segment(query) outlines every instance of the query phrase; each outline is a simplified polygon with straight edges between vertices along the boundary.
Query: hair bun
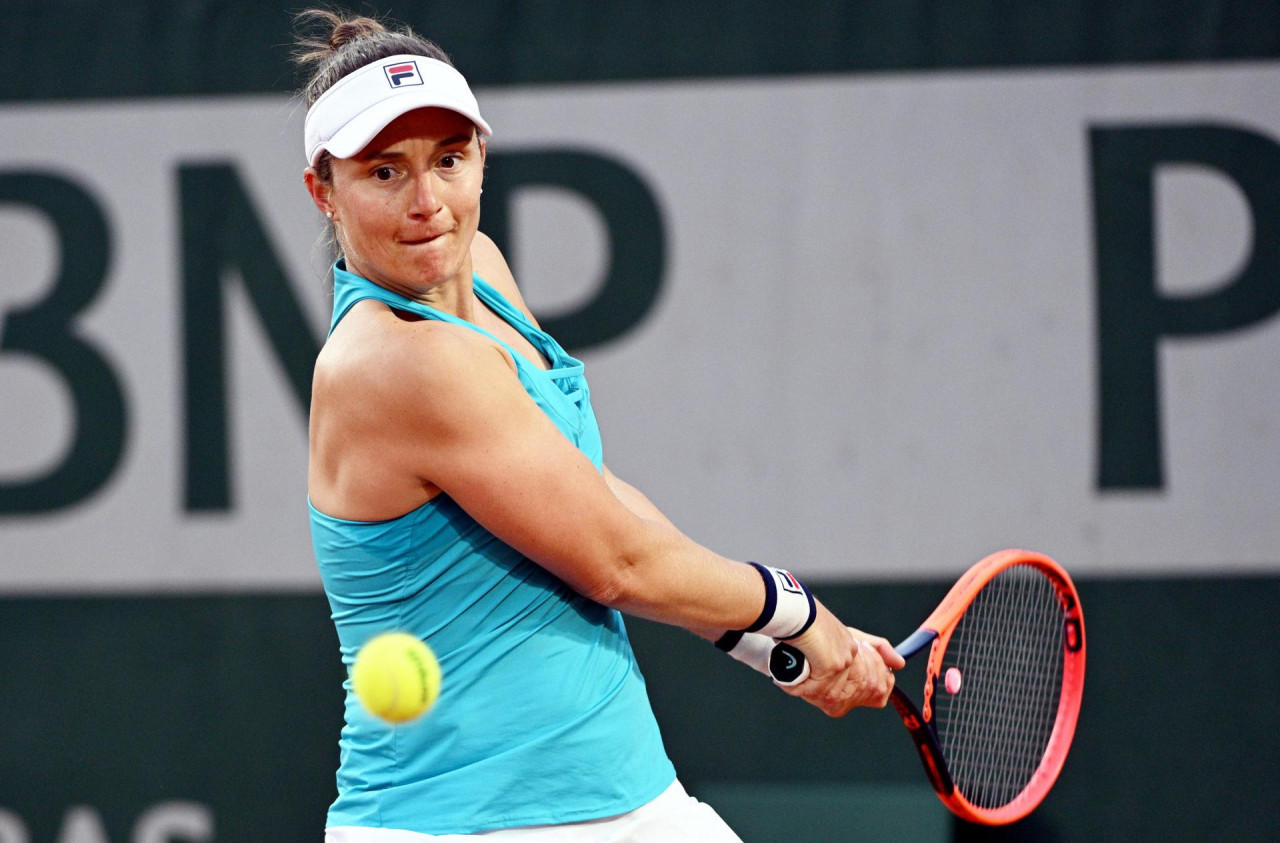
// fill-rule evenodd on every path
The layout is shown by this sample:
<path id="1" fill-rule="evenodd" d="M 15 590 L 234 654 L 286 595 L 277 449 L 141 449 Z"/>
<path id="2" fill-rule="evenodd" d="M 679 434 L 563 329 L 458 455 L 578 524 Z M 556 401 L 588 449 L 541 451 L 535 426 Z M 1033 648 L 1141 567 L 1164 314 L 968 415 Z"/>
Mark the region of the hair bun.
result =
<path id="1" fill-rule="evenodd" d="M 358 17 L 337 22 L 328 40 L 328 45 L 331 50 L 336 52 L 351 41 L 377 33 L 385 32 L 386 28 L 377 20 L 367 17 Z"/>
<path id="2" fill-rule="evenodd" d="M 339 80 L 371 62 L 397 55 L 419 55 L 453 65 L 448 56 L 436 43 L 417 35 L 409 28 L 391 23 L 387 25 L 369 16 L 347 15 L 330 9 L 309 9 L 295 14 L 295 24 L 300 32 L 295 43 L 294 60 L 309 71 L 310 77 L 300 92 L 308 109 L 327 90 Z"/>

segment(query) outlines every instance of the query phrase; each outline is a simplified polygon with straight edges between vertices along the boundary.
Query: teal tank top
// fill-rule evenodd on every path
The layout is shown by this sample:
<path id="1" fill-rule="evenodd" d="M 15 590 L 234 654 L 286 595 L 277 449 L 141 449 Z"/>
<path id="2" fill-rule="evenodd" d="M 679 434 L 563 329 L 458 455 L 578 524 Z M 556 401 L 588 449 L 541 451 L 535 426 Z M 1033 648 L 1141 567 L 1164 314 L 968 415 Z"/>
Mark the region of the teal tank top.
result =
<path id="1" fill-rule="evenodd" d="M 346 680 L 345 723 L 341 733 L 337 799 L 330 808 L 326 825 L 393 828 L 432 834 L 469 833 L 490 829 L 571 822 L 615 815 L 637 808 L 660 794 L 674 779 L 620 613 L 575 593 L 562 581 L 493 536 L 444 494 L 388 522 L 360 522 L 333 518 L 309 506 L 314 550 L 348 671 L 361 644 L 379 632 L 404 629 L 427 641 L 438 656 L 444 677 L 439 701 L 424 718 L 391 728 L 365 711 Z M 601 442 L 581 364 L 477 275 L 473 288 L 481 301 L 525 336 L 549 360 L 551 371 L 541 370 L 507 345 L 525 390 L 568 439 L 601 468 Z M 355 303 L 368 297 L 417 316 L 457 324 L 501 341 L 474 324 L 400 296 L 347 271 L 339 261 L 334 270 L 333 329 Z"/>

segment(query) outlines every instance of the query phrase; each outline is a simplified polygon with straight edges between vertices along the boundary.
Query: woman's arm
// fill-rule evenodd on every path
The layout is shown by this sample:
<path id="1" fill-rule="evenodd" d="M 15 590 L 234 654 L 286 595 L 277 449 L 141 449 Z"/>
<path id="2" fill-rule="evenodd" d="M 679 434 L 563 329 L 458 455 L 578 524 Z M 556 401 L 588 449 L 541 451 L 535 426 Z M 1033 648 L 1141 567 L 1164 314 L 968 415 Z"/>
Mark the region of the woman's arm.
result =
<path id="1" fill-rule="evenodd" d="M 673 523 L 641 492 L 633 486 L 617 477 L 608 467 L 604 465 L 603 472 L 607 485 L 617 498 L 634 514 L 642 518 L 675 528 Z M 719 639 L 725 630 L 691 628 L 690 631 L 702 638 L 713 642 Z"/>
<path id="2" fill-rule="evenodd" d="M 740 629 L 741 613 L 729 622 L 721 614 L 713 624 L 706 612 L 723 610 L 705 606 L 701 617 L 692 617 L 675 605 L 664 602 L 672 595 L 663 593 L 662 584 L 679 583 L 692 590 L 681 595 L 696 601 L 709 594 L 735 607 L 742 599 L 748 600 L 748 613 L 759 612 L 763 586 L 754 569 L 722 558 L 685 538 L 648 498 L 604 468 L 604 482 L 613 499 L 635 519 L 649 524 L 649 528 L 630 528 L 642 537 L 630 537 L 648 549 L 633 560 L 615 559 L 615 574 L 603 573 L 607 582 L 593 587 L 597 575 L 589 573 L 581 584 L 575 584 L 575 574 L 558 569 L 556 559 L 539 562 L 586 595 L 626 612 L 682 626 L 713 641 L 726 629 Z M 844 714 L 853 704 L 884 705 L 893 680 L 884 665 L 901 666 L 901 660 L 884 639 L 851 632 L 818 601 L 818 618 L 809 630 L 793 641 L 810 659 L 814 678 L 787 691 L 804 697 L 832 715 Z M 474 269 L 533 321 L 500 250 L 489 237 L 477 232 L 471 251 Z M 538 424 L 579 462 L 590 464 L 537 410 Z M 868 641 L 881 658 L 856 658 L 864 650 L 857 642 Z M 520 537 L 508 541 L 537 562 L 540 558 L 519 544 Z M 600 478 L 591 465 L 591 481 Z M 500 532 L 472 513 L 494 533 Z"/>
<path id="3" fill-rule="evenodd" d="M 488 530 L 586 596 L 627 613 L 696 630 L 744 629 L 754 623 L 763 611 L 765 588 L 757 569 L 718 555 L 690 540 L 666 521 L 637 516 L 619 499 L 602 473 L 566 438 L 524 392 L 508 354 L 478 334 L 440 323 L 396 320 L 379 333 L 379 346 L 351 356 L 340 373 L 341 395 L 367 427 L 348 433 L 383 450 L 384 458 L 442 490 Z M 812 662 L 812 679 L 801 686 L 804 696 L 831 714 L 842 714 L 855 704 L 883 705 L 888 692 L 887 670 L 873 658 L 861 658 L 854 636 L 820 604 L 815 624 L 794 642 Z"/>
<path id="4" fill-rule="evenodd" d="M 892 689 L 892 675 L 885 676 L 877 669 L 882 665 L 899 669 L 906 664 L 886 639 L 848 627 L 849 632 L 858 643 L 860 654 L 868 648 L 873 652 L 868 654 L 873 664 L 856 665 L 855 680 L 871 686 L 888 680 L 887 689 Z M 649 520 L 674 526 L 666 516 L 638 489 L 617 477 L 605 465 L 604 473 L 608 486 L 623 504 L 635 514 Z M 785 690 L 823 707 L 823 688 L 807 683 Z M 716 641 L 726 630 L 690 629 L 697 635 L 710 641 Z M 830 629 L 825 623 L 818 629 L 813 641 L 804 641 L 805 647 L 824 646 L 822 633 Z M 818 606 L 825 622 L 838 624 L 834 616 L 819 601 Z M 797 643 L 808 637 L 806 633 L 791 643 Z M 874 696 L 877 690 L 873 686 L 870 693 Z M 836 712 L 845 713 L 838 708 L 838 702 Z M 839 641 L 839 636 L 830 636 Z"/>
<path id="5" fill-rule="evenodd" d="M 618 500 L 599 471 L 556 427 L 523 390 L 509 355 L 482 335 L 439 322 L 382 319 L 376 332 L 359 335 L 359 343 L 344 342 L 344 354 L 330 356 L 320 388 L 325 406 L 325 441 L 357 444 L 425 487 L 438 486 L 492 533 L 594 600 L 656 620 L 701 628 L 741 628 L 754 622 L 763 602 L 764 586 L 754 569 L 722 557 L 694 543 L 670 526 L 636 516 Z"/>

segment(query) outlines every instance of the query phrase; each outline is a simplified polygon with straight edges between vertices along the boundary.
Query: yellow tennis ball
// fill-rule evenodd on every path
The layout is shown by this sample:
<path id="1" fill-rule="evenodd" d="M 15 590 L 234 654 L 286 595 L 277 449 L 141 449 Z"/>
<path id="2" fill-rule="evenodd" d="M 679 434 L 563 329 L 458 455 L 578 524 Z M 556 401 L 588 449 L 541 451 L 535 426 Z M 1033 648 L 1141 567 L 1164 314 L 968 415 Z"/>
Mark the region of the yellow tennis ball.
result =
<path id="1" fill-rule="evenodd" d="M 378 635 L 366 642 L 358 653 L 352 669 L 351 678 L 356 695 L 371 713 L 393 724 L 405 723 L 421 715 L 431 707 L 437 698 L 441 687 L 441 669 L 433 652 L 424 642 L 409 633 L 392 632 Z"/>

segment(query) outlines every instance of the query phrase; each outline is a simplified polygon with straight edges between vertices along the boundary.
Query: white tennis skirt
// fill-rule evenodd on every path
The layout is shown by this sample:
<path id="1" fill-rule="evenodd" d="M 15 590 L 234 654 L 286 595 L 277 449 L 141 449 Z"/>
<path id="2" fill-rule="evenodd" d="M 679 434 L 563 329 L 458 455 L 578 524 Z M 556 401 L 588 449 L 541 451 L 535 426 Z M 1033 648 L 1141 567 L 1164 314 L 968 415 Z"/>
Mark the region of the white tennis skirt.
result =
<path id="1" fill-rule="evenodd" d="M 345 826 L 326 828 L 325 843 L 417 843 L 484 840 L 488 843 L 632 843 L 743 843 L 711 807 L 689 796 L 678 779 L 659 796 L 633 811 L 612 817 L 564 824 L 519 827 L 468 834 L 434 835 L 402 830 Z"/>

